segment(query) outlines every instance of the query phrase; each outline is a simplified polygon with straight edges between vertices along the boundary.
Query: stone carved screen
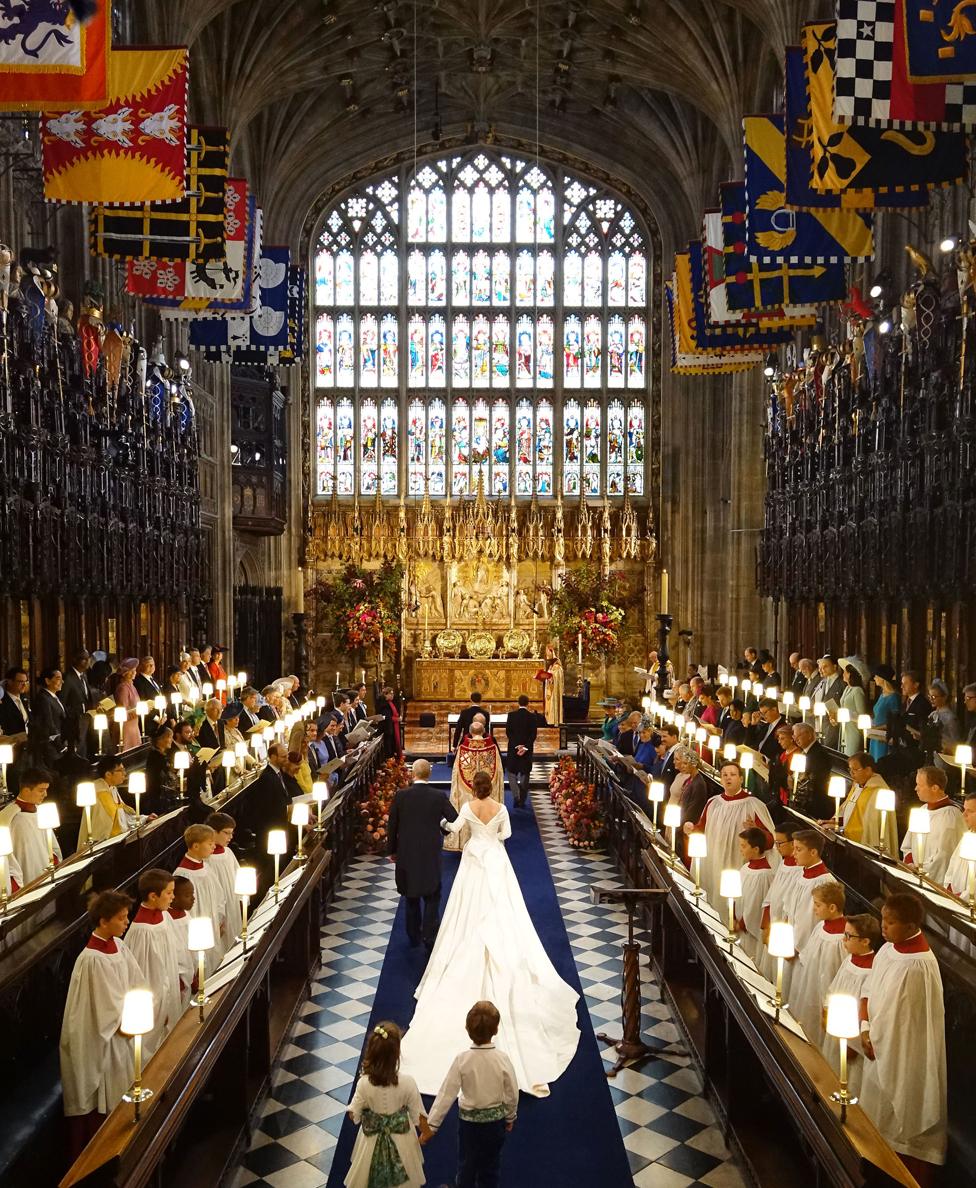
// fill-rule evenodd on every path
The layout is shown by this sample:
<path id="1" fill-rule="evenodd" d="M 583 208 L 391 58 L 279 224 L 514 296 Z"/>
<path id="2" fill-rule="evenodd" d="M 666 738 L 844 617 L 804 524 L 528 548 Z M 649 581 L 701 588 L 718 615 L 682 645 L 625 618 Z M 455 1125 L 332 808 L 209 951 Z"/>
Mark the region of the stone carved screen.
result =
<path id="1" fill-rule="evenodd" d="M 646 233 L 632 210 L 598 183 L 539 162 L 481 150 L 435 160 L 376 179 L 336 202 L 325 216 L 313 261 L 316 349 L 313 377 L 316 389 L 315 446 L 316 492 L 321 496 L 471 495 L 479 488 L 497 497 L 645 495 L 644 427 L 647 415 L 649 293 Z"/>

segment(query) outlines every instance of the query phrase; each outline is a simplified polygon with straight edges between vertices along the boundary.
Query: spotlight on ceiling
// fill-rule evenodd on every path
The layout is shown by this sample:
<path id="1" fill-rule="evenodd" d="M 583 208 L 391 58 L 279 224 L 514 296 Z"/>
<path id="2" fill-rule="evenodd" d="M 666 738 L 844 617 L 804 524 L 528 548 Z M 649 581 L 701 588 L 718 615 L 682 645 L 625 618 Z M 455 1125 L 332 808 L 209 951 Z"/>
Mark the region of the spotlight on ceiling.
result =
<path id="1" fill-rule="evenodd" d="M 948 253 L 954 250 L 957 245 L 957 241 L 955 237 L 951 236 L 947 236 L 940 242 L 940 250 L 944 253 Z"/>

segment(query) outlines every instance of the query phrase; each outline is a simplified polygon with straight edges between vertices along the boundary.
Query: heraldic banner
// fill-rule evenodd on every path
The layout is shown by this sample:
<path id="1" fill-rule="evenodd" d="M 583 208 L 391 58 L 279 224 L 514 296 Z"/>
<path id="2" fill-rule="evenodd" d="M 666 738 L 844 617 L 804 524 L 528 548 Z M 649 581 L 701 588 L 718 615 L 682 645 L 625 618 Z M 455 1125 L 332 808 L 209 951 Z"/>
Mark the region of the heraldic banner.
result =
<path id="1" fill-rule="evenodd" d="M 179 201 L 185 194 L 188 51 L 183 47 L 167 49 L 118 49 L 112 55 L 110 63 L 110 102 L 101 108 L 45 114 L 41 123 L 45 198 L 52 201 L 115 204 Z"/>
<path id="2" fill-rule="evenodd" d="M 109 99 L 108 61 L 111 55 L 111 3 L 100 3 L 93 17 L 84 26 L 77 21 L 66 0 L 50 0 L 46 3 L 3 4 L 0 14 L 0 109 L 14 112 L 80 109 L 101 106 Z"/>

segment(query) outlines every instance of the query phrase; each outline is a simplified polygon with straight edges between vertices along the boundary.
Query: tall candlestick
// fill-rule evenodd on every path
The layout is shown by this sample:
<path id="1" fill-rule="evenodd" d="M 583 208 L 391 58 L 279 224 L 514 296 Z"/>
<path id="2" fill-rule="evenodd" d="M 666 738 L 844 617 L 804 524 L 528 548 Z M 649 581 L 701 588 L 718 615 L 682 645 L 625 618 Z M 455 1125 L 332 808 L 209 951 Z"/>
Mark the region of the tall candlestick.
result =
<path id="1" fill-rule="evenodd" d="M 583 638 L 581 630 L 578 634 L 578 661 L 579 665 L 582 665 L 583 659 Z"/>
<path id="2" fill-rule="evenodd" d="M 298 613 L 304 613 L 305 606 L 304 570 L 299 566 L 298 573 L 298 578 L 296 596 L 296 608 Z"/>
<path id="3" fill-rule="evenodd" d="M 384 634 L 381 629 L 379 636 L 379 662 L 382 666 L 384 658 Z"/>
<path id="4" fill-rule="evenodd" d="M 659 614 L 668 614 L 669 590 L 669 584 L 668 571 L 662 568 L 661 575 L 661 585 L 660 608 Z"/>

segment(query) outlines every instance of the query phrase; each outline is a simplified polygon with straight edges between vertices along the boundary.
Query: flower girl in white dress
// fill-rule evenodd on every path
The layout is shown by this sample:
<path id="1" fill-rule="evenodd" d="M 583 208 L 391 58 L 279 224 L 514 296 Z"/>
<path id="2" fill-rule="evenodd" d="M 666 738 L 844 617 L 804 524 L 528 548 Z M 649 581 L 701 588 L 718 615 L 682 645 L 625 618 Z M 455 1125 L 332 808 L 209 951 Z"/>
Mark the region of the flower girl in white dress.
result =
<path id="1" fill-rule="evenodd" d="M 423 1093 L 437 1093 L 456 1053 L 469 1045 L 464 1021 L 471 1003 L 486 1000 L 503 1005 L 496 1046 L 509 1056 L 515 1068 L 520 1090 L 538 1097 L 548 1096 L 550 1083 L 560 1076 L 575 1055 L 579 1038 L 576 1009 L 578 994 L 556 972 L 535 930 L 503 841 L 513 833 L 507 808 L 491 799 L 491 778 L 479 771 L 471 781 L 475 798 L 463 805 L 455 822 L 443 826 L 454 832 L 469 826 L 470 832 L 428 965 L 417 990 L 415 1014 L 403 1041 L 403 1067 L 413 1075 Z"/>
<path id="2" fill-rule="evenodd" d="M 348 1112 L 350 1119 L 360 1126 L 345 1183 L 346 1188 L 419 1188 L 426 1183 L 417 1128 L 424 1134 L 429 1134 L 420 1095 L 414 1078 L 399 1072 L 401 1031 L 393 1022 L 382 1022 L 375 1027 L 368 1040 L 360 1076 Z"/>

